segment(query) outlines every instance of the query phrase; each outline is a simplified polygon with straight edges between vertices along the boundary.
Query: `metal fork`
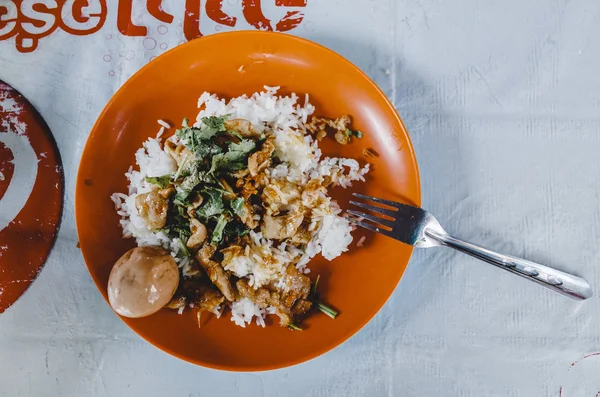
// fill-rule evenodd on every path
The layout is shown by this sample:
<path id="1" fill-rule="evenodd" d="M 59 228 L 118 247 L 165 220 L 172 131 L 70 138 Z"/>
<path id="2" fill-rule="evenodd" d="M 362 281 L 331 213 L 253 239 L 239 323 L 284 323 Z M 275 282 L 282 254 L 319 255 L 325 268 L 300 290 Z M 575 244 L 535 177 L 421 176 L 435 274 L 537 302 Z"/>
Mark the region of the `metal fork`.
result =
<path id="1" fill-rule="evenodd" d="M 358 225 L 369 230 L 382 234 L 418 248 L 427 248 L 437 246 L 445 246 L 450 247 L 532 281 L 578 301 L 590 298 L 593 294 L 591 288 L 587 282 L 582 278 L 529 261 L 511 256 L 500 254 L 495 252 L 450 236 L 430 213 L 418 207 L 364 195 L 357 193 L 352 193 L 355 197 L 383 205 L 387 207 L 366 204 L 362 202 L 350 201 L 350 204 L 384 216 L 377 216 L 367 213 L 348 209 L 349 213 L 359 218 L 352 221 Z"/>

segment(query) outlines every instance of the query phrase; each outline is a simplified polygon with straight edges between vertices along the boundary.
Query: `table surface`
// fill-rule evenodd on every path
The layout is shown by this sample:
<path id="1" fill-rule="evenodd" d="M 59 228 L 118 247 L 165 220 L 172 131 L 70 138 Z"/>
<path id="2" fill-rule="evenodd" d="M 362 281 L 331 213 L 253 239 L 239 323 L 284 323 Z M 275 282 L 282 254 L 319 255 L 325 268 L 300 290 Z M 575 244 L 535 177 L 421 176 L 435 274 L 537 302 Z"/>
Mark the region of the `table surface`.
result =
<path id="1" fill-rule="evenodd" d="M 92 1 L 92 8 L 109 3 L 102 27 L 97 33 L 72 35 L 64 27 L 23 42 L 36 50 L 24 53 L 17 35 L 0 40 L 0 78 L 21 91 L 42 114 L 56 138 L 64 164 L 66 194 L 63 221 L 54 250 L 38 279 L 21 299 L 0 317 L 0 396 L 282 396 L 536 396 L 593 397 L 599 392 L 600 348 L 600 306 L 597 296 L 580 304 L 485 264 L 443 248 L 416 252 L 399 286 L 381 312 L 360 332 L 338 348 L 307 363 L 281 370 L 250 374 L 221 372 L 193 366 L 163 353 L 134 335 L 108 307 L 90 278 L 77 245 L 73 205 L 77 167 L 88 133 L 103 107 L 120 85 L 153 57 L 185 40 L 183 2 L 165 2 L 164 10 L 176 16 L 169 25 L 150 16 L 143 1 L 134 2 L 131 14 L 136 24 L 149 27 L 145 35 L 136 37 L 120 34 L 117 12 L 127 13 L 127 1 Z M 304 15 L 298 26 L 277 24 L 281 30 L 316 41 L 342 54 L 371 76 L 393 101 L 411 134 L 420 166 L 424 204 L 451 233 L 496 249 L 576 273 L 586 278 L 598 293 L 600 275 L 598 263 L 600 228 L 599 193 L 600 153 L 600 2 L 591 0 L 397 0 L 262 1 L 262 13 L 274 23 L 291 10 Z M 201 33 L 253 28 L 248 22 L 252 1 L 227 0 L 221 10 L 237 18 L 232 28 L 201 12 Z M 20 2 L 0 0 L 0 21 L 3 6 Z M 21 21 L 20 34 L 34 28 Z"/>

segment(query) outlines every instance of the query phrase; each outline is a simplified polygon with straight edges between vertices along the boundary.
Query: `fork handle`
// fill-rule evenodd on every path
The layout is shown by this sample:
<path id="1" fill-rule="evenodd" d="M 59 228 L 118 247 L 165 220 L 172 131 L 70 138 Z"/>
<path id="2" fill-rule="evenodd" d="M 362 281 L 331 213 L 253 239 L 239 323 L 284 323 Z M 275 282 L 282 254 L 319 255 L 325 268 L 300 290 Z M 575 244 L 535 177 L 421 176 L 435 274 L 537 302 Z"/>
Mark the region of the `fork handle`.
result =
<path id="1" fill-rule="evenodd" d="M 428 229 L 425 232 L 427 236 L 446 246 L 450 247 L 515 274 L 535 282 L 559 293 L 576 300 L 583 300 L 591 297 L 593 293 L 588 283 L 582 278 L 529 261 L 511 256 L 500 254 L 485 248 L 452 237 L 447 234 Z"/>

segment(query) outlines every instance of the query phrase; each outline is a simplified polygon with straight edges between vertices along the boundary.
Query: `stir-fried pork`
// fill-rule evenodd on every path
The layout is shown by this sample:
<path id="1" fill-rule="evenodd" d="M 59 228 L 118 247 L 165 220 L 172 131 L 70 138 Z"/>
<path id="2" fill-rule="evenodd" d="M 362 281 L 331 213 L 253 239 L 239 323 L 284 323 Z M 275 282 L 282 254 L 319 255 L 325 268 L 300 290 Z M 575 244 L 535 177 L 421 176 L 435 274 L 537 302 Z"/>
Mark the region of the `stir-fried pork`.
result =
<path id="1" fill-rule="evenodd" d="M 170 140 L 166 140 L 164 146 L 165 151 L 171 155 L 176 162 L 178 166 L 181 166 L 182 162 L 187 159 L 193 159 L 193 154 L 186 146 L 182 145 L 178 145 Z"/>
<path id="2" fill-rule="evenodd" d="M 213 312 L 216 307 L 223 303 L 225 299 L 222 293 L 204 278 L 200 278 L 202 279 L 188 280 L 184 282 L 183 287 L 188 298 L 200 312 L 204 311 Z"/>
<path id="3" fill-rule="evenodd" d="M 169 204 L 168 199 L 173 190 L 171 187 L 166 189 L 156 190 L 146 193 L 139 194 L 135 200 L 135 206 L 139 216 L 143 219 L 148 227 L 153 230 L 162 229 L 166 223 Z"/>
<path id="4" fill-rule="evenodd" d="M 227 300 L 231 301 L 235 301 L 235 293 L 227 274 L 221 265 L 217 262 L 211 259 L 216 249 L 214 246 L 206 244 L 197 252 L 196 257 L 206 272 L 210 279 L 224 295 Z"/>
<path id="5" fill-rule="evenodd" d="M 230 120 L 226 120 L 224 124 L 227 129 L 231 131 L 235 132 L 239 134 L 244 138 L 260 137 L 260 133 L 257 132 L 250 121 L 243 119 L 232 119 Z"/>
<path id="6" fill-rule="evenodd" d="M 207 230 L 205 226 L 193 217 L 190 221 L 190 229 L 192 233 L 187 242 L 187 247 L 191 249 L 197 249 L 203 244 L 207 237 Z"/>
<path id="7" fill-rule="evenodd" d="M 270 239 L 282 240 L 294 236 L 298 228 L 302 223 L 304 216 L 302 210 L 298 207 L 294 207 L 288 214 L 276 216 L 266 215 L 263 218 L 263 223 L 261 227 L 261 231 L 264 237 Z"/>
<path id="8" fill-rule="evenodd" d="M 249 156 L 248 163 L 248 170 L 250 171 L 250 175 L 256 176 L 265 169 L 270 166 L 271 162 L 271 156 L 274 150 L 275 150 L 275 146 L 271 137 L 269 137 L 263 144 L 261 149 Z"/>
<path id="9" fill-rule="evenodd" d="M 319 141 L 326 137 L 328 127 L 334 131 L 334 137 L 338 143 L 345 145 L 350 141 L 350 134 L 348 133 L 348 129 L 351 123 L 351 119 L 348 115 L 344 115 L 336 119 L 333 119 L 314 117 L 311 120 L 306 126 L 307 130 L 313 134 Z"/>

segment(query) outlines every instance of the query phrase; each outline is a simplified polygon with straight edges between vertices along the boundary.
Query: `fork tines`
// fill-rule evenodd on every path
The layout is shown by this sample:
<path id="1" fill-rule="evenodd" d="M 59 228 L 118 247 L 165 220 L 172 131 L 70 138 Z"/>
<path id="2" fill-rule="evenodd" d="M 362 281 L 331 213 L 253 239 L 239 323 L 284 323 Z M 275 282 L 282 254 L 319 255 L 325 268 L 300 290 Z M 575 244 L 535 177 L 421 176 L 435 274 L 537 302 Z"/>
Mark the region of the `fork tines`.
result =
<path id="1" fill-rule="evenodd" d="M 352 210 L 346 211 L 358 219 L 350 218 L 354 223 L 369 230 L 383 234 L 388 236 L 392 236 L 392 230 L 394 226 L 397 209 L 398 203 L 391 201 L 368 196 L 357 193 L 353 193 L 353 196 L 365 200 L 385 205 L 396 209 L 390 209 L 355 201 L 350 201 L 350 204 L 388 217 L 393 219 L 388 219 L 363 212 Z M 365 222 L 364 220 L 367 220 L 371 222 Z"/>

